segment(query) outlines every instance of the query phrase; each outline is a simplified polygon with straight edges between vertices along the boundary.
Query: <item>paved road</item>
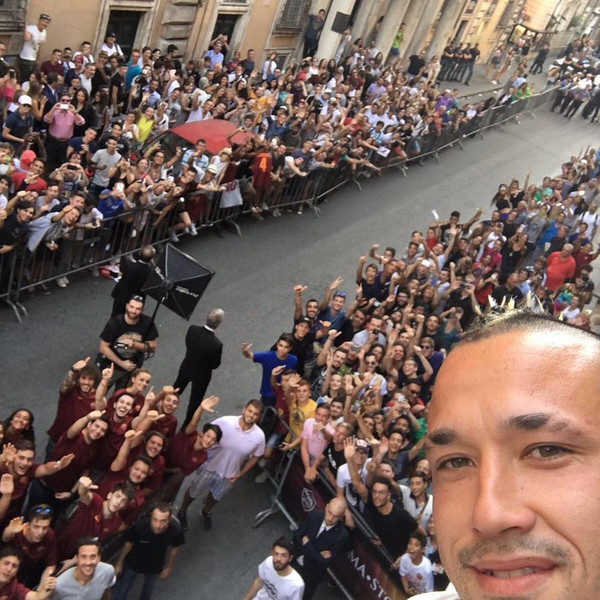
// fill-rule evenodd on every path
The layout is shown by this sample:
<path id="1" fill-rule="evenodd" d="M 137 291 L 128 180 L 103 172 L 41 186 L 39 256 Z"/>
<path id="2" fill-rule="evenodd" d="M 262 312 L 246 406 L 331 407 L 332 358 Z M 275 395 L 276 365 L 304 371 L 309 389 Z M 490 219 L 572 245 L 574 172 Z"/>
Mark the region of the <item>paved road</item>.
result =
<path id="1" fill-rule="evenodd" d="M 356 260 L 374 243 L 404 248 L 412 230 L 425 228 L 435 207 L 442 217 L 458 206 L 467 219 L 479 205 L 488 210 L 499 181 L 507 182 L 514 176 L 522 180 L 530 167 L 533 181 L 538 183 L 545 174 L 556 174 L 564 158 L 597 141 L 597 130 L 580 119 L 569 121 L 542 111 L 534 118 L 524 118 L 521 125 L 511 124 L 485 135 L 485 140 L 468 140 L 463 151 L 454 148 L 441 154 L 439 165 L 432 161 L 411 168 L 407 180 L 395 173 L 365 182 L 362 194 L 353 186 L 339 191 L 323 206 L 320 220 L 307 211 L 301 217 L 293 213 L 271 222 L 243 221 L 243 238 L 227 234 L 224 240 L 208 234 L 180 242 L 183 249 L 217 272 L 193 318 L 200 323 L 209 307 L 220 305 L 227 313 L 219 333 L 225 344 L 223 362 L 209 390 L 222 398 L 219 415 L 236 413 L 246 400 L 258 394 L 259 369 L 239 353 L 241 341 L 252 341 L 256 350 L 264 349 L 292 325 L 293 285 L 300 282 L 309 286 L 309 293 L 319 297 L 331 280 L 340 275 L 346 280 L 342 288 L 351 293 Z M 60 377 L 76 359 L 97 353 L 97 336 L 110 312 L 111 281 L 86 277 L 64 290 L 52 287 L 52 294 L 26 302 L 31 315 L 19 326 L 8 308 L 0 307 L 0 354 L 2 358 L 2 415 L 8 415 L 15 407 L 26 406 L 35 411 L 39 443 L 43 449 L 45 430 L 53 417 Z M 200 529 L 194 512 L 187 543 L 171 580 L 158 586 L 157 600 L 186 598 L 225 600 L 239 598 L 255 574 L 255 566 L 269 551 L 271 541 L 287 530 L 282 518 L 273 518 L 256 531 L 250 527 L 254 514 L 269 504 L 269 485 L 256 486 L 250 477 L 239 483 L 214 514 L 214 528 L 208 535 Z M 148 362 L 157 385 L 172 383 L 182 352 L 187 323 L 163 308 L 159 314 L 160 336 L 156 358 Z M 319 599 L 338 597 L 326 588 Z"/>

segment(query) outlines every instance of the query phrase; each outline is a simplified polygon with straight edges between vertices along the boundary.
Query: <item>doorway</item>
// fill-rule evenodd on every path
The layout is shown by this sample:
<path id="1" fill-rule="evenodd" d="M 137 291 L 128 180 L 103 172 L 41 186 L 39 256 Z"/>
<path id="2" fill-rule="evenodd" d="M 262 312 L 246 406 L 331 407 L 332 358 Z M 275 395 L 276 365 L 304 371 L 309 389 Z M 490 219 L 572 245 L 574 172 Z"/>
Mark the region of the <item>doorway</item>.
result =
<path id="1" fill-rule="evenodd" d="M 134 46 L 140 20 L 142 15 L 142 11 L 111 10 L 106 31 L 111 31 L 116 34 L 117 42 L 121 48 L 125 56 L 129 57 Z"/>
<path id="2" fill-rule="evenodd" d="M 219 14 L 215 23 L 215 26 L 210 41 L 214 40 L 219 34 L 226 35 L 228 43 L 231 49 L 231 43 L 237 22 L 240 16 L 239 14 Z M 226 58 L 228 56 L 223 47 L 222 52 Z"/>

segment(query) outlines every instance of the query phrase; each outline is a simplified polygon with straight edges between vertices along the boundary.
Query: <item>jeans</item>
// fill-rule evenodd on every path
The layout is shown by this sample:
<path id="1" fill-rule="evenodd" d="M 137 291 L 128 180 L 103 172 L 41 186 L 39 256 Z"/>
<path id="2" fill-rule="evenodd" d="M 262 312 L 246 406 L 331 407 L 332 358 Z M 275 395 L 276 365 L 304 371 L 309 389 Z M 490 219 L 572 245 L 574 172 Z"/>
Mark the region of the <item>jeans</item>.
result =
<path id="1" fill-rule="evenodd" d="M 465 71 L 467 74 L 464 83 L 468 84 L 473 74 L 474 67 L 474 63 L 470 62 L 468 62 L 465 67 Z"/>
<path id="2" fill-rule="evenodd" d="M 133 585 L 136 577 L 140 574 L 130 569 L 125 566 L 121 575 L 115 584 L 112 595 L 112 600 L 126 600 L 130 590 Z M 154 587 L 159 577 L 159 574 L 143 574 L 144 582 L 140 593 L 139 600 L 149 600 L 151 599 Z"/>

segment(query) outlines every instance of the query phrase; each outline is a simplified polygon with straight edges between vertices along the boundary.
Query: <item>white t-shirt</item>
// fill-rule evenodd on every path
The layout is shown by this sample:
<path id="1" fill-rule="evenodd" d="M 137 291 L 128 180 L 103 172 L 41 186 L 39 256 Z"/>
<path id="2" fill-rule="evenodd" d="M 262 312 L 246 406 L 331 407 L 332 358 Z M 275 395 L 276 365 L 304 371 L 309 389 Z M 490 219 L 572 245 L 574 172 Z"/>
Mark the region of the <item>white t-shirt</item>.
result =
<path id="1" fill-rule="evenodd" d="M 440 592 L 435 592 L 420 594 L 413 596 L 411 600 L 460 600 L 459 596 L 454 588 L 453 584 L 449 584 L 448 588 L 444 591 Z"/>
<path id="2" fill-rule="evenodd" d="M 421 562 L 417 565 L 413 563 L 408 553 L 401 556 L 399 571 L 400 575 L 407 578 L 410 587 L 419 593 L 432 592 L 434 588 L 434 581 L 431 561 L 427 557 L 423 556 Z"/>
<path id="3" fill-rule="evenodd" d="M 217 419 L 211 423 L 220 426 L 223 435 L 220 442 L 208 450 L 208 457 L 204 465 L 207 470 L 216 472 L 224 479 L 238 474 L 244 462 L 251 456 L 259 457 L 263 455 L 265 447 L 265 437 L 263 432 L 255 423 L 249 430 L 243 431 L 239 423 L 240 416 L 225 416 Z"/>
<path id="4" fill-rule="evenodd" d="M 105 43 L 104 43 L 101 48 L 101 52 L 102 51 L 106 52 L 109 58 L 113 55 L 118 55 L 122 57 L 123 53 L 120 46 L 116 43 L 115 42 L 112 48 L 111 48 Z"/>
<path id="5" fill-rule="evenodd" d="M 413 498 L 410 497 L 411 491 L 409 487 L 401 484 L 402 496 L 402 501 L 404 509 L 414 518 L 416 519 L 420 512 L 421 515 L 419 524 L 426 532 L 429 521 L 431 518 L 433 510 L 433 495 L 429 494 L 425 507 L 421 512 L 421 507 L 417 507 L 416 503 Z"/>
<path id="6" fill-rule="evenodd" d="M 303 580 L 296 570 L 293 569 L 287 576 L 280 576 L 273 566 L 273 558 L 270 556 L 258 566 L 258 575 L 263 582 L 263 586 L 254 597 L 253 600 L 302 600 L 305 585 Z"/>
<path id="7" fill-rule="evenodd" d="M 360 499 L 359 495 L 355 491 L 352 485 L 348 465 L 344 464 L 339 467 L 337 472 L 336 481 L 337 486 L 345 491 L 345 496 L 348 503 L 355 507 L 359 505 Z M 369 457 L 359 473 L 364 484 L 366 484 L 366 480 L 368 472 L 367 467 L 371 460 Z"/>
<path id="8" fill-rule="evenodd" d="M 35 61 L 39 51 L 40 45 L 46 41 L 46 30 L 40 31 L 36 25 L 30 25 L 26 27 L 26 31 L 30 33 L 31 37 L 30 41 L 24 41 L 20 56 L 21 59 Z"/>

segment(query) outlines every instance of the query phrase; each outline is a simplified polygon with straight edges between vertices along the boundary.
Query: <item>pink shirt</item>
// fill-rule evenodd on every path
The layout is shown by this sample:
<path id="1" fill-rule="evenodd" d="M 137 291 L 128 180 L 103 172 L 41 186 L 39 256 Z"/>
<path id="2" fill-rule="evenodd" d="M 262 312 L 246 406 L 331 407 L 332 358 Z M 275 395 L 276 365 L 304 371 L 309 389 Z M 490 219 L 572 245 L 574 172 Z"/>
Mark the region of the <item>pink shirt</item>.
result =
<path id="1" fill-rule="evenodd" d="M 73 134 L 74 125 L 83 125 L 86 121 L 80 114 L 58 109 L 51 114 L 50 112 L 44 116 L 44 120 L 50 124 L 48 130 L 49 133 L 52 137 L 63 140 L 70 140 Z"/>
<path id="2" fill-rule="evenodd" d="M 307 418 L 304 424 L 301 436 L 302 439 L 307 441 L 308 452 L 310 457 L 313 459 L 321 455 L 329 443 L 329 441 L 325 436 L 323 430 L 317 430 L 315 426 L 317 421 L 313 418 Z M 325 429 L 331 437 L 335 431 L 332 425 L 328 423 L 325 428 Z"/>

